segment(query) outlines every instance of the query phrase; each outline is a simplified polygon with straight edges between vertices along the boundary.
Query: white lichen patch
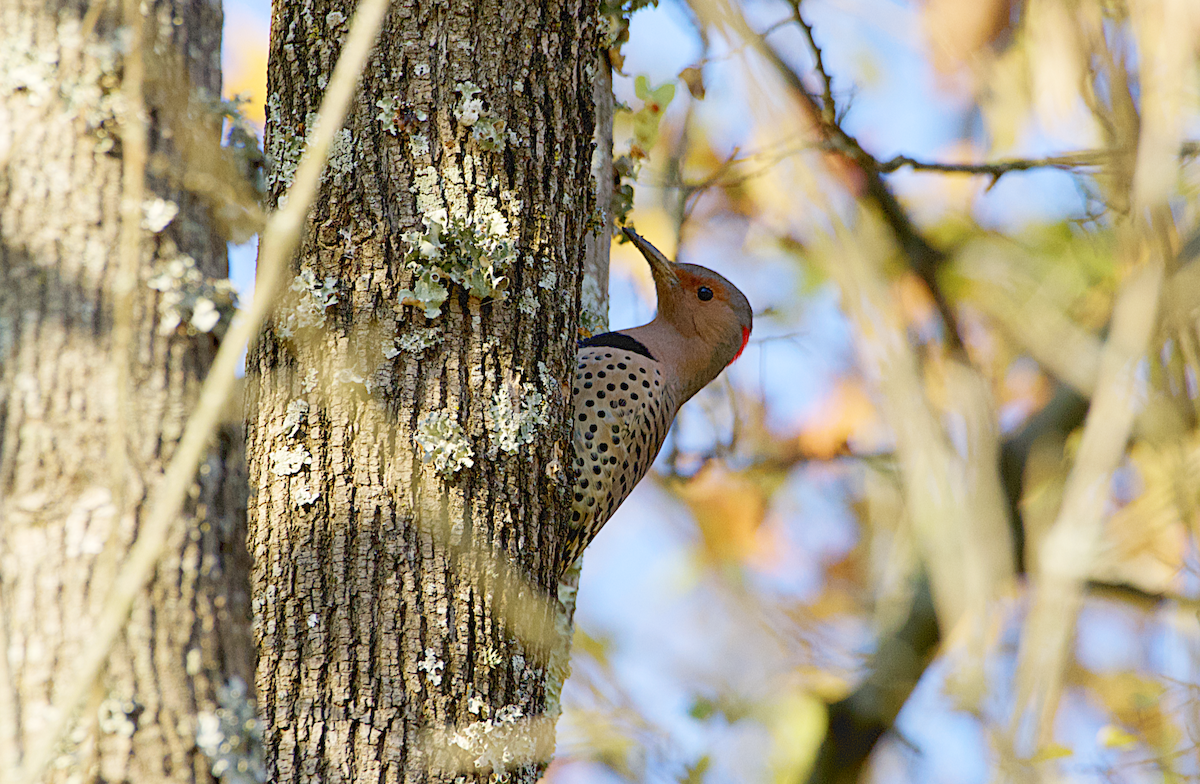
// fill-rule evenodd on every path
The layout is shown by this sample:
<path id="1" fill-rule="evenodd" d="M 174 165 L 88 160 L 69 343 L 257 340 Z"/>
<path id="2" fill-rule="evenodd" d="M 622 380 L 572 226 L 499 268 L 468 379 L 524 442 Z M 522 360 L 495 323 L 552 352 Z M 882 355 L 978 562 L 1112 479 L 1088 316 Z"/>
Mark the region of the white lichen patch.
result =
<path id="1" fill-rule="evenodd" d="M 432 462 L 436 470 L 443 474 L 452 474 L 464 467 L 473 466 L 473 451 L 463 429 L 448 411 L 437 411 L 425 415 L 418 423 L 418 431 L 413 438 L 423 451 L 422 457 L 425 462 Z"/>
<path id="2" fill-rule="evenodd" d="M 279 333 L 284 337 L 290 337 L 298 331 L 323 325 L 327 309 L 338 302 L 337 289 L 337 279 L 331 276 L 324 278 L 323 282 L 319 281 L 309 267 L 303 267 L 290 286 L 293 303 L 292 307 L 280 314 Z"/>
<path id="3" fill-rule="evenodd" d="M 431 648 L 425 648 L 425 659 L 417 664 L 418 669 L 425 672 L 427 678 L 433 686 L 440 686 L 442 679 L 442 675 L 445 665 L 437 656 L 435 651 Z"/>
<path id="4" fill-rule="evenodd" d="M 483 100 L 476 97 L 482 90 L 473 83 L 468 81 L 456 83 L 454 90 L 462 96 L 460 103 L 454 110 L 455 117 L 462 125 L 470 127 L 479 119 L 483 111 Z"/>
<path id="5" fill-rule="evenodd" d="M 342 368 L 337 371 L 334 376 L 335 381 L 341 384 L 356 385 L 366 385 L 364 377 L 357 370 L 346 368 Z"/>
<path id="6" fill-rule="evenodd" d="M 297 447 L 293 449 L 278 449 L 271 453 L 270 457 L 272 462 L 271 469 L 272 473 L 279 476 L 288 476 L 296 474 L 306 465 L 311 465 L 313 461 L 310 453 L 303 447 Z"/>
<path id="7" fill-rule="evenodd" d="M 402 352 L 415 353 L 421 353 L 441 342 L 442 338 L 441 328 L 437 325 L 428 327 L 410 329 L 403 334 L 389 341 L 384 341 L 384 356 L 390 360 Z"/>
<path id="8" fill-rule="evenodd" d="M 111 697 L 102 701 L 97 709 L 97 727 L 102 733 L 127 737 L 132 737 L 137 728 L 134 718 L 141 712 L 139 706 L 131 700 L 125 700 Z"/>
<path id="9" fill-rule="evenodd" d="M 145 200 L 142 205 L 142 228 L 157 234 L 164 230 L 178 214 L 179 206 L 173 202 L 159 198 Z"/>
<path id="10" fill-rule="evenodd" d="M 520 312 L 526 315 L 531 316 L 535 315 L 539 308 L 539 301 L 537 295 L 533 289 L 527 289 L 522 292 L 522 296 L 518 302 L 518 308 Z"/>
<path id="11" fill-rule="evenodd" d="M 202 274 L 190 256 L 180 255 L 160 266 L 158 273 L 146 283 L 149 287 L 162 293 L 158 305 L 160 334 L 170 335 L 183 326 L 188 334 L 210 333 L 220 324 L 227 328 L 236 309 L 236 297 L 232 283 L 227 279 L 210 278 Z"/>
<path id="12" fill-rule="evenodd" d="M 557 284 L 557 273 L 551 268 L 542 279 L 538 283 L 539 287 L 546 290 L 551 290 L 555 288 Z"/>
<path id="13" fill-rule="evenodd" d="M 419 133 L 410 135 L 410 151 L 414 157 L 419 158 L 430 155 L 430 148 L 428 142 L 428 138 L 424 135 Z"/>
<path id="14" fill-rule="evenodd" d="M 505 380 L 494 394 L 487 413 L 487 422 L 493 450 L 498 449 L 507 453 L 515 453 L 521 446 L 533 442 L 540 429 L 550 423 L 550 404 L 532 383 L 521 383 L 519 376 Z"/>
<path id="15" fill-rule="evenodd" d="M 295 438 L 299 433 L 304 424 L 309 410 L 309 406 L 308 402 L 302 399 L 293 399 L 288 405 L 282 427 L 283 432 L 290 438 Z"/>
<path id="16" fill-rule="evenodd" d="M 212 761 L 211 774 L 225 784 L 261 784 L 268 779 L 262 737 L 262 720 L 258 717 L 256 702 L 249 697 L 247 687 L 239 678 L 232 678 L 228 684 L 218 688 L 218 708 L 215 712 L 203 711 L 197 715 L 196 746 Z"/>
<path id="17" fill-rule="evenodd" d="M 536 750 L 536 744 L 533 736 L 521 722 L 524 714 L 521 708 L 515 705 L 508 705 L 499 709 L 494 718 L 473 722 L 456 730 L 449 738 L 450 743 L 465 751 L 472 759 L 477 770 L 502 771 L 531 760 Z"/>
<path id="18" fill-rule="evenodd" d="M 306 486 L 301 486 L 293 491 L 293 497 L 298 507 L 308 507 L 315 503 L 320 497 L 320 492 L 313 490 Z"/>

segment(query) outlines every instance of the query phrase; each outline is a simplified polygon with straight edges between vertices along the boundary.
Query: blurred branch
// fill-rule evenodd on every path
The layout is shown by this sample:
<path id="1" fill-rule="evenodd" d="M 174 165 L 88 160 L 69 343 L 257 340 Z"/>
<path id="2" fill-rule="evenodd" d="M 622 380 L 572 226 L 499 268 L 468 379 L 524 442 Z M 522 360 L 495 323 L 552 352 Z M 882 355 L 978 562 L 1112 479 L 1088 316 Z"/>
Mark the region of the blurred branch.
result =
<path id="1" fill-rule="evenodd" d="M 860 686 L 848 696 L 828 706 L 828 727 L 807 784 L 857 784 L 861 772 L 876 743 L 894 724 L 896 717 L 929 664 L 940 641 L 939 629 L 928 578 L 922 575 L 906 621 L 891 635 L 882 640 L 868 667 L 868 676 Z"/>
<path id="2" fill-rule="evenodd" d="M 1102 349 L 1101 340 L 1072 321 L 1045 291 L 1044 283 L 1028 273 L 1018 259 L 1019 250 L 988 243 L 970 246 L 956 256 L 955 270 L 969 283 L 966 298 L 992 318 L 1045 368 L 1054 376 L 1087 398 L 1092 395 L 1099 372 Z"/>
<path id="3" fill-rule="evenodd" d="M 1090 579 L 1085 586 L 1090 597 L 1115 599 L 1133 604 L 1145 611 L 1152 611 L 1164 604 L 1168 603 L 1177 605 L 1181 608 L 1194 612 L 1200 612 L 1200 598 L 1191 597 L 1175 593 L 1164 593 L 1147 591 L 1127 583 L 1116 583 Z"/>
<path id="4" fill-rule="evenodd" d="M 365 0 L 359 6 L 350 32 L 321 103 L 318 122 L 311 132 L 307 149 L 297 168 L 285 207 L 273 214 L 262 235 L 255 295 L 249 308 L 239 316 L 221 344 L 184 431 L 163 477 L 159 480 L 136 539 L 104 603 L 89 640 L 89 647 L 74 665 L 74 677 L 56 690 L 53 706 L 48 715 L 53 717 L 36 746 L 31 748 L 14 780 L 26 784 L 37 780 L 54 755 L 54 751 L 107 662 L 110 651 L 123 630 L 129 613 L 153 574 L 173 525 L 178 523 L 179 514 L 200 463 L 207 451 L 212 433 L 224 416 L 226 401 L 235 384 L 241 353 L 271 310 L 290 258 L 302 235 L 310 205 L 316 197 L 327 154 L 335 133 L 340 129 L 389 3 L 385 0 Z"/>
<path id="5" fill-rule="evenodd" d="M 123 516 L 131 499 L 129 493 L 130 451 L 132 423 L 140 421 L 140 416 L 133 408 L 131 389 L 135 359 L 133 329 L 134 295 L 139 283 L 142 247 L 142 226 L 148 146 L 147 118 L 144 97 L 145 61 L 145 21 L 139 0 L 125 0 L 122 7 L 122 20 L 129 34 L 121 86 L 123 105 L 119 118 L 122 155 L 122 189 L 118 265 L 113 287 L 112 359 L 116 390 L 114 405 L 108 424 L 108 455 L 111 490 L 117 508 Z"/>
<path id="6" fill-rule="evenodd" d="M 1016 706 L 1010 731 L 1019 754 L 1049 737 L 1085 585 L 1103 529 L 1110 477 L 1120 461 L 1136 415 L 1141 407 L 1138 370 L 1155 324 L 1164 266 L 1164 238 L 1146 237 L 1148 248 L 1130 249 L 1130 253 L 1148 253 L 1148 261 L 1131 272 L 1118 291 L 1110 335 L 1101 358 L 1100 371 L 1074 466 L 1069 474 L 1059 515 L 1040 546 L 1032 607 L 1024 627 L 1018 659 Z M 1034 725 L 1033 745 L 1021 742 L 1027 717 Z"/>

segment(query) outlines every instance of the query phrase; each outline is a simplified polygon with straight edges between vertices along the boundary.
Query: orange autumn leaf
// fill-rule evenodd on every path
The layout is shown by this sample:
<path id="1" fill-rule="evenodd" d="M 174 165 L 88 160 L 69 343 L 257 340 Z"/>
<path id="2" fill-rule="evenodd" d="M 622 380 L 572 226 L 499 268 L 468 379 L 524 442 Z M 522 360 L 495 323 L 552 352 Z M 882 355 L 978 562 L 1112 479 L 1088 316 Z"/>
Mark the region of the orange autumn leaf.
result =
<path id="1" fill-rule="evenodd" d="M 876 420 L 876 411 L 873 403 L 861 386 L 854 382 L 841 381 L 830 396 L 824 399 L 813 414 L 809 416 L 797 438 L 801 453 L 819 459 L 827 459 L 848 453 L 847 443 L 851 436 L 865 429 Z"/>
<path id="2" fill-rule="evenodd" d="M 714 562 L 743 562 L 770 551 L 760 535 L 760 528 L 767 510 L 767 497 L 761 486 L 747 475 L 731 472 L 722 464 L 714 461 L 707 464 L 681 488 L 680 495 L 691 511 L 701 532 L 705 557 Z"/>

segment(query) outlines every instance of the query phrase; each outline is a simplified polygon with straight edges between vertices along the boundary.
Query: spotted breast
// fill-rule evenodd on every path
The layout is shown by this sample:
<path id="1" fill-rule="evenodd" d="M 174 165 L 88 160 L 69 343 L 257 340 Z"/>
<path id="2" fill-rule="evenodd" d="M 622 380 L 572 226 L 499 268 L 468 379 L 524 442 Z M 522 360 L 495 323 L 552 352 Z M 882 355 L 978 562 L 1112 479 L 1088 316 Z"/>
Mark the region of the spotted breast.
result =
<path id="1" fill-rule="evenodd" d="M 660 449 L 679 405 L 665 382 L 661 365 L 641 343 L 619 332 L 600 334 L 580 344 L 572 388 L 575 418 L 573 423 L 576 478 L 573 494 L 570 535 L 567 544 L 564 563 L 571 564 L 647 472 Z"/>

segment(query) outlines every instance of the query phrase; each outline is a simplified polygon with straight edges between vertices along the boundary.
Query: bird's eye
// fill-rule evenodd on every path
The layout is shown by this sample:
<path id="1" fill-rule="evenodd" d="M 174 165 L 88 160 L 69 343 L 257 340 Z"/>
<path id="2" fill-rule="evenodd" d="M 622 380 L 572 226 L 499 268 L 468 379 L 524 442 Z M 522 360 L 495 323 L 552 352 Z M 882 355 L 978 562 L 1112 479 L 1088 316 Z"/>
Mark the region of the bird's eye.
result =
<path id="1" fill-rule="evenodd" d="M 702 285 L 697 292 L 698 298 L 702 301 L 708 301 L 712 299 L 714 295 L 712 290 L 708 287 Z"/>

